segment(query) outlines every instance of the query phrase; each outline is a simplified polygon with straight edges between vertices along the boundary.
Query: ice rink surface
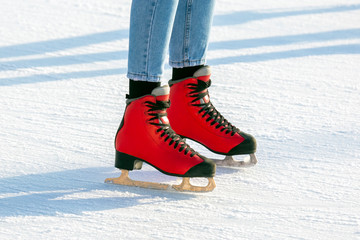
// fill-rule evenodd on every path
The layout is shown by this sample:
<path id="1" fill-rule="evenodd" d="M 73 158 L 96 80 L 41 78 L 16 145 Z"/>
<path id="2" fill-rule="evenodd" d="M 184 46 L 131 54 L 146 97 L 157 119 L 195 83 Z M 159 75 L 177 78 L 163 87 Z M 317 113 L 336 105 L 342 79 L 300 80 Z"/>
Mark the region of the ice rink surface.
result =
<path id="1" fill-rule="evenodd" d="M 215 179 L 217 187 L 212 193 L 184 193 L 136 188 L 104 184 L 104 178 L 117 176 L 120 172 L 114 168 L 114 136 L 123 114 L 128 81 L 126 77 L 129 17 L 131 1 L 59 0 L 1 1 L 0 32 L 0 239 L 260 239 L 340 239 L 345 240 L 360 239 L 360 0 L 249 1 L 217 0 L 207 63 L 212 66 L 211 100 L 219 111 L 232 123 L 242 130 L 255 136 L 258 142 L 258 166 L 244 169 L 218 167 Z M 146 181 L 176 183 L 181 179 L 164 175 L 146 164 L 141 171 L 131 172 L 132 178 Z M 214 157 L 204 148 L 190 141 L 191 146 L 204 155 Z M 163 84 L 169 81 L 171 70 L 167 64 Z M 201 185 L 201 179 L 193 182 Z"/>

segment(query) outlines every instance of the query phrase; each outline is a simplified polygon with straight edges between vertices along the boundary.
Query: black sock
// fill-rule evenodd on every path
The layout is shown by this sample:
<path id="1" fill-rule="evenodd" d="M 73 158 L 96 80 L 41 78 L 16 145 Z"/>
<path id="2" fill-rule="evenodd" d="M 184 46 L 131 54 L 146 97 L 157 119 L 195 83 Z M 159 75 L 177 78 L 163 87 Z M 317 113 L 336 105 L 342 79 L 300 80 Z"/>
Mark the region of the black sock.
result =
<path id="1" fill-rule="evenodd" d="M 156 82 L 140 81 L 129 79 L 129 95 L 127 95 L 127 98 L 136 98 L 141 97 L 148 94 L 151 94 L 152 90 L 160 86 L 160 82 Z"/>
<path id="2" fill-rule="evenodd" d="M 197 66 L 188 67 L 180 68 L 173 68 L 172 75 L 172 80 L 178 80 L 180 79 L 192 77 L 195 72 L 199 69 L 203 67 L 205 65 L 199 65 Z"/>

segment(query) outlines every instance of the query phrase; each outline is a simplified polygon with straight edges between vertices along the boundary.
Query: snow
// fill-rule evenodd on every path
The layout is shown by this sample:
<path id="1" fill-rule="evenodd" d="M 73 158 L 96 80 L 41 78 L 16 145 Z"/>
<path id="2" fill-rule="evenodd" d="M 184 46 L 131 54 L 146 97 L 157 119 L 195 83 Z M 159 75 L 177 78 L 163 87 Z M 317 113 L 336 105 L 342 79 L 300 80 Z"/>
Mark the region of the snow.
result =
<path id="1" fill-rule="evenodd" d="M 124 97 L 127 92 L 126 73 L 130 0 L 115 1 L 75 0 L 28 0 L 1 1 L 0 28 L 0 215 L 0 239 L 260 239 L 360 239 L 360 168 L 358 162 L 360 158 L 360 0 L 251 1 L 217 0 L 208 59 L 213 71 L 211 93 L 213 103 L 229 120 L 241 129 L 254 135 L 258 142 L 258 165 L 252 168 L 240 169 L 218 167 L 215 179 L 217 187 L 212 193 L 184 193 L 117 186 L 103 183 L 105 178 L 117 176 L 120 172 L 113 167 L 114 159 L 113 139 L 125 107 Z M 132 178 L 146 181 L 176 183 L 181 179 L 164 175 L 145 164 L 143 170 L 131 172 Z M 207 157 L 215 156 L 191 141 L 191 145 Z M 163 84 L 170 76 L 170 67 L 167 66 Z"/>

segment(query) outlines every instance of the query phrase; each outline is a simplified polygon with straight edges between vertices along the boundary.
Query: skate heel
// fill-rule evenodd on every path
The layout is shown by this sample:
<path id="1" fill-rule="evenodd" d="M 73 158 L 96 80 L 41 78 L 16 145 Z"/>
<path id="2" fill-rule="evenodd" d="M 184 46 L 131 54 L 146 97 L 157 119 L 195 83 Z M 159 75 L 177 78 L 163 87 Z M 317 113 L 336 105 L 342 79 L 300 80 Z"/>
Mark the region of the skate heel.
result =
<path id="1" fill-rule="evenodd" d="M 140 170 L 142 167 L 143 162 L 139 159 L 135 157 L 128 154 L 123 153 L 116 150 L 115 157 L 115 167 L 119 169 L 132 170 Z"/>

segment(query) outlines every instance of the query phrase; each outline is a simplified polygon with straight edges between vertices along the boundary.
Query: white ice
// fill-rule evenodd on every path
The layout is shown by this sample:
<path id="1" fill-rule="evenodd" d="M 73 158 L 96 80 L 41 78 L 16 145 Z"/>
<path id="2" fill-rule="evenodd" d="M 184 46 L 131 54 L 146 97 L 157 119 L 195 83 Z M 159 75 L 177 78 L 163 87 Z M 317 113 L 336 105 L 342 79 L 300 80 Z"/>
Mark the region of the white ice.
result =
<path id="1" fill-rule="evenodd" d="M 114 168 L 114 152 L 113 139 L 124 110 L 128 82 L 126 75 L 130 0 L 73 0 L 13 0 L 0 3 L 0 239 L 262 239 L 360 239 L 360 0 L 249 1 L 217 0 L 207 63 L 213 68 L 211 95 L 213 104 L 233 124 L 256 137 L 258 142 L 258 163 L 254 168 L 239 169 L 218 167 L 215 179 L 217 187 L 212 193 L 183 193 L 135 188 L 105 184 L 103 179 L 117 176 L 120 172 Z M 132 179 L 174 183 L 181 180 L 164 175 L 147 165 L 142 170 L 131 173 Z M 192 142 L 191 145 L 204 155 L 214 157 L 204 148 Z M 163 84 L 170 76 L 170 68 L 167 64 Z"/>

